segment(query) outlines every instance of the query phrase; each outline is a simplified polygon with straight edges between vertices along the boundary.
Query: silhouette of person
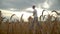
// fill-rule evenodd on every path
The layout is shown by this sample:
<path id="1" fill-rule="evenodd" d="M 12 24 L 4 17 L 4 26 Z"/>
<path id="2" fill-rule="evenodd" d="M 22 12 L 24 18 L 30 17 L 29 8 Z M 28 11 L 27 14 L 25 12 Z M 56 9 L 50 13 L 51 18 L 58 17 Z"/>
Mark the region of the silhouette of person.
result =
<path id="1" fill-rule="evenodd" d="M 33 34 L 37 33 L 36 32 L 36 28 L 39 23 L 38 22 L 37 11 L 35 8 L 35 5 L 32 6 L 33 11 L 33 15 L 34 17 L 32 25 L 31 29 L 32 27 L 33 31 Z"/>
<path id="2" fill-rule="evenodd" d="M 35 10 L 35 5 L 32 6 L 33 11 L 34 21 L 38 21 L 37 12 L 36 8 Z"/>

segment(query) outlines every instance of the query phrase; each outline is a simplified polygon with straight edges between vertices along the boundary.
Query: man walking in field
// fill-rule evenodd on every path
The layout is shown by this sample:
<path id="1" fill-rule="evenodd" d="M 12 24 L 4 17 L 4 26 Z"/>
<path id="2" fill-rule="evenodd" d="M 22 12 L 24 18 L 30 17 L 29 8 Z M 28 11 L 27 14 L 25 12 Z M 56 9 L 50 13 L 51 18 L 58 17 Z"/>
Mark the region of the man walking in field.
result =
<path id="1" fill-rule="evenodd" d="M 32 25 L 33 27 L 32 26 L 33 30 L 33 34 L 36 34 L 36 29 L 38 21 L 37 12 L 36 8 L 35 10 L 35 5 L 32 6 L 33 11 L 33 15 L 34 17 Z"/>
<path id="2" fill-rule="evenodd" d="M 34 21 L 36 21 L 37 23 L 38 19 L 37 14 L 37 10 L 35 9 L 35 5 L 32 6 L 33 11 Z"/>

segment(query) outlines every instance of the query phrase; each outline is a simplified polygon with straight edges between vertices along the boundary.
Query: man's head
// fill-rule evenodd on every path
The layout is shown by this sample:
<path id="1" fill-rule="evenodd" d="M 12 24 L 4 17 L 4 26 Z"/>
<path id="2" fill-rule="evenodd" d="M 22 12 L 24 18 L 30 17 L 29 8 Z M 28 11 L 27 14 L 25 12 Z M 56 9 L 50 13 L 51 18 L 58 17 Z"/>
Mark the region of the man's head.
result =
<path id="1" fill-rule="evenodd" d="M 33 5 L 32 8 L 35 9 L 35 5 Z"/>

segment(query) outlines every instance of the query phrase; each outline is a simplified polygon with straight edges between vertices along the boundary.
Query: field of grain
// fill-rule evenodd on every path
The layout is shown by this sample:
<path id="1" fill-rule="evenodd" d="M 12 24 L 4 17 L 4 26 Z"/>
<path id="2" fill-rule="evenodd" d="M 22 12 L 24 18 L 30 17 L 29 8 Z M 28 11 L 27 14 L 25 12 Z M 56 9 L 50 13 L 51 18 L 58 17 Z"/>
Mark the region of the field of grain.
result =
<path id="1" fill-rule="evenodd" d="M 33 19 L 30 17 L 29 16 L 28 22 L 24 22 L 22 18 L 23 14 L 21 17 L 21 21 L 16 20 L 18 21 L 16 22 L 9 22 L 9 20 L 8 20 L 5 22 L 3 22 L 4 17 L 3 19 L 1 16 L 1 11 L 0 13 L 0 34 L 60 34 L 60 21 L 56 20 L 58 19 L 56 17 L 54 21 L 52 21 L 50 20 L 52 16 L 50 17 L 48 14 L 48 19 L 45 21 L 40 21 L 36 22 L 35 20 L 33 23 Z M 10 19 L 15 15 L 13 14 Z M 41 17 L 40 16 L 40 18 L 41 18 Z"/>
<path id="2" fill-rule="evenodd" d="M 8 23 L 10 22 L 5 23 L 1 23 L 0 26 L 0 34 L 60 34 L 60 22 L 55 21 L 53 22 L 41 22 L 38 24 L 39 23 L 34 23 L 34 26 L 33 24 L 28 22 L 21 23 L 15 22 L 17 23 Z M 32 25 L 33 25 L 33 26 L 32 27 Z"/>

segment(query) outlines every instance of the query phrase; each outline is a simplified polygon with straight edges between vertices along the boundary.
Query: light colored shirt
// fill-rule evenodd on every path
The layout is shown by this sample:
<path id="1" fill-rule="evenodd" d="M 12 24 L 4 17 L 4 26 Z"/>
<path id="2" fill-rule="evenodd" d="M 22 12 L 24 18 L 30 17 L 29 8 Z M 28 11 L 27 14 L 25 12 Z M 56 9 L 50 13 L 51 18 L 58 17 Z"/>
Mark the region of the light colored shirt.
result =
<path id="1" fill-rule="evenodd" d="M 37 17 L 37 10 L 35 9 L 33 9 L 33 16 L 36 17 Z"/>

